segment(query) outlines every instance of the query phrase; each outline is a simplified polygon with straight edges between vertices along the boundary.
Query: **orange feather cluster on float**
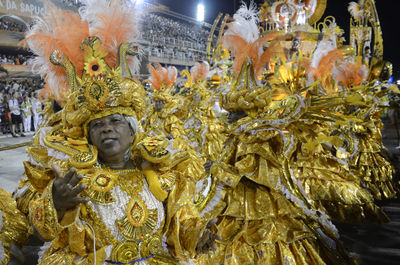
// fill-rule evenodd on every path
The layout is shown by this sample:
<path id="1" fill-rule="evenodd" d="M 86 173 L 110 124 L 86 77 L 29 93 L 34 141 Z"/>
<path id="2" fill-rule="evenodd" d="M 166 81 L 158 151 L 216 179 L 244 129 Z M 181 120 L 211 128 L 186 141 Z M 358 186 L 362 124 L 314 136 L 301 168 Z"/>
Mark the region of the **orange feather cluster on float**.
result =
<path id="1" fill-rule="evenodd" d="M 348 62 L 344 62 L 344 63 L 340 65 L 335 69 L 332 71 L 335 79 L 338 83 L 348 88 L 360 85 L 362 82 L 366 80 L 368 73 L 368 68 L 364 65 L 362 65 L 360 61 L 356 64 Z"/>
<path id="2" fill-rule="evenodd" d="M 322 57 L 317 67 L 311 67 L 310 72 L 313 78 L 319 80 L 325 84 L 326 85 L 328 85 L 329 81 L 329 76 L 339 60 L 343 60 L 344 58 L 342 53 L 339 49 L 336 49 L 329 51 L 326 55 L 322 56 Z"/>
<path id="3" fill-rule="evenodd" d="M 234 59 L 233 68 L 236 74 L 240 74 L 239 73 L 243 64 L 248 58 L 254 67 L 254 70 L 256 77 L 264 67 L 269 64 L 270 60 L 274 57 L 283 55 L 284 51 L 282 46 L 279 41 L 279 33 L 273 32 L 259 38 L 253 42 L 248 42 L 239 35 L 227 35 L 222 38 L 223 45 L 229 50 L 230 50 L 235 58 Z M 263 48 L 268 45 L 265 50 Z"/>

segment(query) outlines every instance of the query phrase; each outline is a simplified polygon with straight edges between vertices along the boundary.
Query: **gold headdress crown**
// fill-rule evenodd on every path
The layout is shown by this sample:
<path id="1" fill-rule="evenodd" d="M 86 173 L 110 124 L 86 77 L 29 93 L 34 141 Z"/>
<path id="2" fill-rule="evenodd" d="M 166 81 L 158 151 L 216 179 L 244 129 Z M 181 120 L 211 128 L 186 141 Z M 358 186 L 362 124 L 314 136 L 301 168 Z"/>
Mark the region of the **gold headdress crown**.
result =
<path id="1" fill-rule="evenodd" d="M 39 71 L 45 79 L 47 84 L 46 89 L 42 91 L 42 95 L 54 98 L 64 107 L 62 114 L 62 127 L 66 136 L 74 138 L 86 137 L 86 125 L 90 120 L 115 113 L 133 116 L 140 120 L 145 110 L 145 95 L 144 90 L 139 81 L 132 79 L 130 69 L 138 70 L 138 59 L 126 60 L 126 55 L 137 55 L 137 51 L 133 45 L 137 38 L 137 27 L 139 20 L 138 8 L 135 2 L 106 0 L 102 1 L 83 0 L 78 14 L 60 9 L 51 4 L 47 5 L 45 14 L 42 19 L 38 19 L 27 33 L 25 42 L 36 55 L 36 63 L 41 66 Z"/>
<path id="2" fill-rule="evenodd" d="M 131 74 L 126 61 L 126 54 L 134 55 L 135 51 L 131 44 L 127 43 L 122 43 L 119 48 L 119 60 L 118 65 L 114 70 L 109 66 L 104 59 L 107 55 L 107 51 L 102 48 L 100 39 L 96 37 L 90 37 L 82 42 L 81 48 L 84 52 L 84 67 L 81 79 L 76 74 L 75 69 L 71 61 L 58 50 L 56 50 L 50 55 L 50 60 L 53 64 L 62 66 L 65 70 L 71 87 L 70 94 L 65 105 L 63 113 L 64 133 L 73 137 L 87 136 L 87 125 L 91 120 L 99 118 L 115 113 L 131 116 L 141 119 L 145 110 L 145 93 L 143 88 L 139 81 L 132 79 Z"/>

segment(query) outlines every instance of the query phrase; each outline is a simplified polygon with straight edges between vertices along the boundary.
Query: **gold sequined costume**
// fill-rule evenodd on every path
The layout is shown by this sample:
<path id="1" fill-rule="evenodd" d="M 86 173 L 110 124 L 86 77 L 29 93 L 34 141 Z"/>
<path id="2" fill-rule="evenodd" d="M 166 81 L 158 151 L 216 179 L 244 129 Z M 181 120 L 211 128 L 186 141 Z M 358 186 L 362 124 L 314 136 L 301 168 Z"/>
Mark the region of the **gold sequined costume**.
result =
<path id="1" fill-rule="evenodd" d="M 18 199 L 22 209 L 28 208 L 29 218 L 33 226 L 47 243 L 42 247 L 39 264 L 103 264 L 107 262 L 122 264 L 133 262 L 144 264 L 178 264 L 195 256 L 195 248 L 202 231 L 212 216 L 200 216 L 198 205 L 192 203 L 195 190 L 194 184 L 186 175 L 171 170 L 177 157 L 182 161 L 188 157 L 184 151 L 168 148 L 169 142 L 161 136 L 146 137 L 137 125 L 146 111 L 145 91 L 139 81 L 132 78 L 126 56 L 137 54 L 131 42 L 135 35 L 134 27 L 137 22 L 135 4 L 116 1 L 86 1 L 81 16 L 51 8 L 43 20 L 39 21 L 28 33 L 27 44 L 43 61 L 51 96 L 63 104 L 63 110 L 57 113 L 48 113 L 46 124 L 38 131 L 28 151 L 30 160 L 24 163 L 27 180 L 21 183 L 21 191 L 32 187 L 32 193 L 21 193 Z M 88 141 L 88 122 L 117 113 L 124 115 L 134 129 L 136 123 L 136 137 L 131 146 L 131 154 L 137 168 L 126 170 L 109 169 L 98 160 L 97 148 Z M 64 174 L 73 166 L 84 176 L 80 182 L 88 186 L 82 195 L 89 198 L 89 202 L 80 204 L 59 217 L 53 202 L 53 190 L 54 174 L 51 167 L 55 163 Z M 69 33 L 68 27 L 78 31 Z M 102 25 L 96 24 L 101 17 Z M 43 41 L 48 43 L 44 48 Z M 119 46 L 114 50 L 116 42 Z"/>

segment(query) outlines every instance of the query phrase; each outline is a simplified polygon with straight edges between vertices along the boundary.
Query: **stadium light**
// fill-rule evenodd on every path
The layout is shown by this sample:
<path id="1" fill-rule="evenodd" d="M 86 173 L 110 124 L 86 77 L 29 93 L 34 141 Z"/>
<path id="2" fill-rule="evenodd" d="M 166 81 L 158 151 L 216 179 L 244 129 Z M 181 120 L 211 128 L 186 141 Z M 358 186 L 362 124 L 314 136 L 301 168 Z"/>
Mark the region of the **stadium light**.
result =
<path id="1" fill-rule="evenodd" d="M 136 0 L 136 5 L 139 5 L 143 3 L 143 0 Z"/>
<path id="2" fill-rule="evenodd" d="M 197 10 L 197 21 L 202 22 L 204 21 L 205 9 L 204 5 L 200 3 L 199 5 L 198 3 Z"/>

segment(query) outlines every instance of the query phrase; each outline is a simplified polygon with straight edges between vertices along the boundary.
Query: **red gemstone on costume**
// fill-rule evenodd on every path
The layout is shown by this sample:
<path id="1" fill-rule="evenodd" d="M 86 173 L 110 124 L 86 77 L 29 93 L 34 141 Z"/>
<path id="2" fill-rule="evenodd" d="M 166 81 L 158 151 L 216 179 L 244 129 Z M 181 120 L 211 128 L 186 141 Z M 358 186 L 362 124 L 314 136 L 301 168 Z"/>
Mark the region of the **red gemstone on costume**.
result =
<path id="1" fill-rule="evenodd" d="M 95 181 L 97 185 L 101 186 L 102 187 L 107 187 L 107 186 L 109 183 L 111 179 L 107 176 L 103 174 L 97 176 Z"/>

